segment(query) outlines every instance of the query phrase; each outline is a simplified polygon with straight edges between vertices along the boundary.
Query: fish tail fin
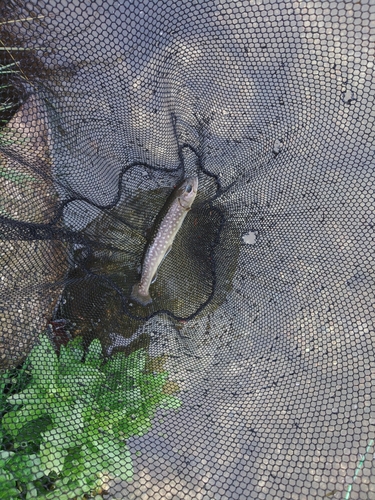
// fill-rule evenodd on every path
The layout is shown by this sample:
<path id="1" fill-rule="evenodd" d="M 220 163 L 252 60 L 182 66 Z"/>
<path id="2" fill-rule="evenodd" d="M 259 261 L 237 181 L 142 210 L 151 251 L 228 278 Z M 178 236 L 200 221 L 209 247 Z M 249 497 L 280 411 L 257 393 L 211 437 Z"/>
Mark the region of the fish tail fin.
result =
<path id="1" fill-rule="evenodd" d="M 141 293 L 139 289 L 139 283 L 136 283 L 132 288 L 131 296 L 130 296 L 133 300 L 142 305 L 145 306 L 151 303 L 152 299 L 149 293 L 145 294 Z"/>

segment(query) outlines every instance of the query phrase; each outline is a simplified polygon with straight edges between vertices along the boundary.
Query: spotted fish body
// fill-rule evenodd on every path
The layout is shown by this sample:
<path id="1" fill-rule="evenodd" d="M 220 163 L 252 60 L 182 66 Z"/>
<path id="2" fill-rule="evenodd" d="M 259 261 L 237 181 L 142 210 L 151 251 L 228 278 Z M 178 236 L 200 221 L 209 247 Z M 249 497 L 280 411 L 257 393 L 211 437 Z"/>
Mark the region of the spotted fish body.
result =
<path id="1" fill-rule="evenodd" d="M 131 298 L 142 305 L 147 305 L 151 303 L 152 299 L 149 292 L 149 288 L 161 263 L 171 248 L 176 235 L 193 203 L 197 193 L 198 185 L 198 177 L 190 177 L 185 179 L 172 195 L 172 200 L 164 218 L 162 220 L 158 230 L 146 251 L 142 266 L 142 270 L 140 282 L 135 284 L 132 289 Z"/>

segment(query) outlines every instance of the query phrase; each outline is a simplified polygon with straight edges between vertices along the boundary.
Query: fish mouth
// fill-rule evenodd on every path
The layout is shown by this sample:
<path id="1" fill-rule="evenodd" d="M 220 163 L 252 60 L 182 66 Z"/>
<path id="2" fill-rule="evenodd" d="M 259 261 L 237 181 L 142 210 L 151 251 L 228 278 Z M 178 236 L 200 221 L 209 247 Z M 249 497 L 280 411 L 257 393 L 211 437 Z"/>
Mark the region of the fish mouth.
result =
<path id="1" fill-rule="evenodd" d="M 192 176 L 186 178 L 180 187 L 184 190 L 178 197 L 178 202 L 181 207 L 185 210 L 190 210 L 196 196 L 198 188 L 198 176 Z M 191 190 L 186 194 L 185 190 L 187 186 L 191 186 Z"/>
<path id="2" fill-rule="evenodd" d="M 192 185 L 192 189 L 195 194 L 197 193 L 198 189 L 198 176 L 191 176 L 193 177 L 189 177 L 184 181 Z"/>

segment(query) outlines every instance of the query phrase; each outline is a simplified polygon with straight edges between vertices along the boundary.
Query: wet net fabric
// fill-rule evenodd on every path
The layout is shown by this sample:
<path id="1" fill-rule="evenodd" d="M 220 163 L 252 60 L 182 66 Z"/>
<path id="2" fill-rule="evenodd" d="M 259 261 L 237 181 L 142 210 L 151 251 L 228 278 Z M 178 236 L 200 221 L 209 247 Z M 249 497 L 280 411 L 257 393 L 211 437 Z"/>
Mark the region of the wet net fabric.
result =
<path id="1" fill-rule="evenodd" d="M 85 347 L 98 338 L 107 357 L 144 346 L 150 359 L 162 359 L 183 404 L 176 412 L 159 408 L 148 433 L 127 439 L 135 474 L 128 482 L 112 476 L 107 498 L 162 499 L 374 498 L 374 268 L 374 43 L 375 9 L 371 2 L 280 2 L 264 1 L 218 2 L 13 2 L 4 9 L 3 65 L 16 63 L 17 73 L 5 76 L 11 90 L 2 90 L 2 100 L 13 99 L 13 112 L 6 115 L 0 147 L 1 230 L 0 357 L 3 370 L 20 367 L 43 330 L 83 338 Z M 150 291 L 154 302 L 145 308 L 130 299 L 131 286 L 137 281 L 149 232 L 174 186 L 189 174 L 199 176 L 199 193 Z M 30 51 L 29 59 L 10 45 Z"/>

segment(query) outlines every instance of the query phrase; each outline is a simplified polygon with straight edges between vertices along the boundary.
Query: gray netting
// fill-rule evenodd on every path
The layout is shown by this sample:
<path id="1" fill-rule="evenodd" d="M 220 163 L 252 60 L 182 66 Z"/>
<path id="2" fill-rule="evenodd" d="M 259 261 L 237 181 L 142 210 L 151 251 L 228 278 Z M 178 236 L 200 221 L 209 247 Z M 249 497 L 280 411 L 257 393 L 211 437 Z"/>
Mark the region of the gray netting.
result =
<path id="1" fill-rule="evenodd" d="M 169 377 L 169 388 L 183 403 L 177 411 L 158 408 L 148 433 L 127 436 L 135 473 L 127 482 L 104 468 L 110 487 L 105 498 L 178 499 L 375 499 L 374 432 L 374 184 L 375 6 L 368 0 L 357 2 L 279 2 L 271 0 L 225 1 L 102 1 L 12 0 L 2 7 L 0 69 L 3 129 L 0 138 L 0 225 L 1 229 L 0 354 L 2 368 L 13 374 L 22 370 L 31 350 L 46 327 L 57 353 L 68 338 L 82 338 L 85 350 L 94 339 L 100 339 L 106 361 L 116 353 L 131 353 L 145 347 L 149 363 L 160 359 Z M 132 302 L 129 296 L 138 274 L 149 231 L 177 181 L 190 175 L 199 175 L 199 194 L 152 286 L 153 303 L 145 307 Z M 4 406 L 5 431 L 1 459 L 18 450 L 11 443 L 10 407 Z M 9 377 L 4 386 L 4 397 L 12 393 Z M 68 416 L 74 430 L 76 409 Z M 108 453 L 105 437 L 101 453 Z"/>

